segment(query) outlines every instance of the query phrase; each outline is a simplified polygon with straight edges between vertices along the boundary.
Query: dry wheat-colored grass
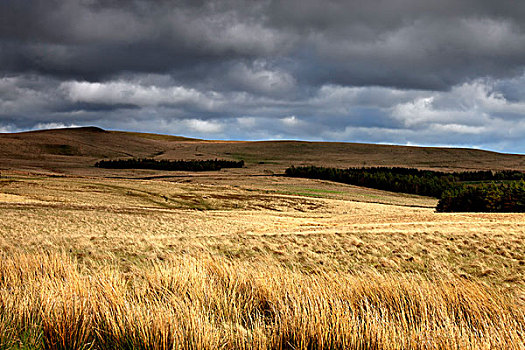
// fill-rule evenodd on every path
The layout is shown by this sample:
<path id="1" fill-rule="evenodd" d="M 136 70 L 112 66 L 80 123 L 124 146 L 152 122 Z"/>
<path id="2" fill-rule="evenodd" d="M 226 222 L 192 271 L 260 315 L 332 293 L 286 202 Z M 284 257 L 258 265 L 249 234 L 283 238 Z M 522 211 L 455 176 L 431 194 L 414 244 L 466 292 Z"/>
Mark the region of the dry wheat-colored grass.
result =
<path id="1" fill-rule="evenodd" d="M 341 271 L 352 272 L 373 269 L 383 272 L 408 272 L 422 274 L 432 278 L 463 277 L 510 288 L 525 287 L 525 214 L 473 213 L 448 214 L 436 213 L 424 203 L 436 204 L 434 199 L 418 198 L 419 206 L 413 207 L 413 198 L 385 192 L 310 180 L 293 186 L 289 181 L 271 177 L 258 179 L 251 185 L 245 177 L 229 184 L 195 183 L 192 177 L 176 180 L 182 182 L 75 178 L 13 177 L 0 180 L 0 242 L 0 250 L 7 252 L 22 250 L 68 251 L 81 260 L 98 260 L 118 258 L 123 265 L 135 261 L 164 259 L 174 254 L 190 254 L 213 253 L 233 259 L 246 260 L 270 256 L 279 263 L 306 271 Z M 372 195 L 377 204 L 362 200 Z M 281 192 L 301 191 L 299 195 Z"/>
<path id="2" fill-rule="evenodd" d="M 435 200 L 308 180 L 292 183 L 286 179 L 267 177 L 226 179 L 191 177 L 170 179 L 166 181 L 89 178 L 54 178 L 3 174 L 0 184 L 0 348 L 95 349 L 167 348 L 430 349 L 525 349 L 525 214 L 439 214 L 431 208 Z"/>
<path id="3" fill-rule="evenodd" d="M 323 273 L 307 274 L 267 262 L 233 262 L 223 258 L 204 256 L 198 258 L 180 257 L 123 271 L 108 263 L 102 263 L 88 269 L 64 254 L 17 254 L 3 257 L 0 263 L 0 343 L 1 348 L 20 347 L 55 349 L 215 349 L 221 348 L 258 349 L 519 349 L 525 346 L 525 311 L 517 306 L 514 296 L 496 288 L 460 279 L 429 280 L 417 275 Z"/>

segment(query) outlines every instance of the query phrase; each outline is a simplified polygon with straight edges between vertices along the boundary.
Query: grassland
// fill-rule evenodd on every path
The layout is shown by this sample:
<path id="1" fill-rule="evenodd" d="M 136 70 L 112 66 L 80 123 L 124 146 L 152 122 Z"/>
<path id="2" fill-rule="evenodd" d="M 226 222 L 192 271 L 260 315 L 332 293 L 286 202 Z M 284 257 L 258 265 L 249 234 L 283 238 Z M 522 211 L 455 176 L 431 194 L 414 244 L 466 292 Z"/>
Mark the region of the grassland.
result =
<path id="1" fill-rule="evenodd" d="M 253 349 L 525 349 L 525 214 L 435 213 L 436 199 L 381 191 L 325 181 L 279 177 L 289 165 L 352 166 L 404 166 L 443 170 L 525 169 L 525 157 L 475 150 L 402 147 L 357 144 L 292 142 L 217 142 L 159 135 L 103 131 L 97 127 L 0 135 L 0 349 Z M 220 159 L 245 160 L 247 167 L 203 174 L 149 170 L 117 170 L 93 168 L 95 161 L 125 157 L 165 159 Z"/>
<path id="2" fill-rule="evenodd" d="M 167 348 L 432 349 L 522 349 L 525 345 L 525 214 L 434 213 L 435 199 L 404 195 L 315 180 L 219 173 L 195 176 L 183 175 L 149 180 L 94 177 L 48 177 L 5 172 L 0 180 L 0 348 L 98 349 Z"/>
<path id="3" fill-rule="evenodd" d="M 311 165 L 331 167 L 392 166 L 413 167 L 440 170 L 503 170 L 508 169 L 525 170 L 525 157 L 520 155 L 506 154 L 470 149 L 396 146 L 352 143 L 304 142 L 296 141 L 271 141 L 259 142 L 237 141 L 207 141 L 174 136 L 112 131 L 107 131 L 97 128 L 73 128 L 10 134 L 0 134 L 0 170 L 24 170 L 32 173 L 88 175 L 98 176 L 118 173 L 107 172 L 103 173 L 92 169 L 92 165 L 103 159 L 132 158 L 154 158 L 158 160 L 167 159 L 213 159 L 244 160 L 250 169 L 243 174 L 262 173 L 266 172 L 281 173 L 289 166 Z"/>
<path id="4" fill-rule="evenodd" d="M 523 344 L 523 311 L 512 297 L 498 290 L 479 283 L 458 279 L 430 280 L 417 275 L 362 274 L 334 273 L 307 274 L 281 267 L 271 262 L 246 262 L 215 257 L 180 257 L 123 270 L 107 263 L 87 269 L 65 255 L 12 255 L 1 262 L 0 298 L 2 309 L 0 327 L 2 346 L 61 349 L 93 348 L 104 349 L 167 349 L 178 348 L 201 349 L 236 348 L 275 349 L 306 348 L 403 349 L 444 349 L 521 348 Z"/>

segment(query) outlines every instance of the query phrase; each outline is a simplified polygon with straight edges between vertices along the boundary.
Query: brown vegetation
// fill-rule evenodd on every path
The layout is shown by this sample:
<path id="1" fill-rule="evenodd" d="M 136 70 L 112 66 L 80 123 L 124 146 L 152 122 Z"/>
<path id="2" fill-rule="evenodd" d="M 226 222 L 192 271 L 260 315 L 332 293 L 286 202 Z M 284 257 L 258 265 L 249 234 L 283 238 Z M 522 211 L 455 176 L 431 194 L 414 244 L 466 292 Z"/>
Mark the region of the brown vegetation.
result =
<path id="1" fill-rule="evenodd" d="M 28 173 L 29 158 L 0 163 L 3 168 L 0 185 L 0 348 L 95 349 L 131 348 L 158 349 L 177 348 L 422 349 L 525 349 L 525 214 L 479 213 L 444 214 L 435 212 L 436 199 L 394 193 L 317 180 L 293 179 L 265 174 L 287 164 L 259 164 L 255 157 L 247 168 L 202 174 L 143 171 L 105 172 L 83 163 L 92 156 L 50 155 L 34 158 L 35 171 Z M 72 148 L 83 154 L 88 146 L 70 143 Z M 106 133 L 91 129 L 95 139 Z M 51 158 L 54 166 L 42 167 L 46 160 Z M 70 152 L 64 147 L 52 151 Z M 259 148 L 260 153 L 276 151 Z M 121 138 L 136 136 L 117 134 Z"/>
<path id="2" fill-rule="evenodd" d="M 0 169 L 21 169 L 46 173 L 106 176 L 115 172 L 93 168 L 94 163 L 102 159 L 126 158 L 124 157 L 167 159 L 220 159 L 243 160 L 251 167 L 248 173 L 260 173 L 265 171 L 282 172 L 291 165 L 312 165 L 333 167 L 368 166 L 394 166 L 413 167 L 442 170 L 510 169 L 525 170 L 525 156 L 506 154 L 470 149 L 396 146 L 352 143 L 283 141 L 248 142 L 240 141 L 206 141 L 173 136 L 109 131 L 96 128 L 78 128 L 40 131 L 12 134 L 0 134 Z"/>
<path id="3" fill-rule="evenodd" d="M 0 264 L 0 340 L 2 348 L 19 346 L 54 349 L 174 349 L 213 349 L 224 348 L 255 349 L 349 349 L 448 349 L 519 348 L 523 346 L 524 311 L 508 293 L 476 283 L 458 279 L 446 280 L 428 280 L 416 275 L 398 275 L 329 273 L 307 274 L 281 267 L 271 263 L 248 263 L 208 257 L 180 257 L 164 262 L 156 262 L 124 272 L 104 263 L 88 269 L 64 255 L 26 255 L 4 256 Z"/>

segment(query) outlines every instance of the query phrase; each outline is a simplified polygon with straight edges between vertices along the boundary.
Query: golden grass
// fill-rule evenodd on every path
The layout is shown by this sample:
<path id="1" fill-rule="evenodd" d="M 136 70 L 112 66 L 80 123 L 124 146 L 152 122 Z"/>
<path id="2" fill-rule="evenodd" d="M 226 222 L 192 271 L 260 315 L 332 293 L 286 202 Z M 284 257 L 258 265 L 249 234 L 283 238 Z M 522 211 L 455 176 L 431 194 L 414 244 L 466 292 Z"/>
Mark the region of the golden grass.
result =
<path id="1" fill-rule="evenodd" d="M 207 256 L 197 258 L 181 257 L 123 271 L 108 262 L 89 269 L 63 254 L 16 254 L 3 257 L 0 263 L 0 340 L 2 348 L 19 347 L 58 349 L 174 349 L 215 349 L 220 348 L 257 349 L 335 349 L 519 349 L 524 347 L 525 314 L 510 294 L 482 284 L 459 279 L 443 280 L 429 280 L 416 275 L 403 275 L 327 273 L 307 274 L 264 261 L 248 263 Z"/>
<path id="2" fill-rule="evenodd" d="M 15 175 L 0 180 L 0 348 L 90 349 L 248 348 L 317 349 L 525 349 L 525 214 L 441 214 L 428 207 L 435 201 L 316 181 L 291 182 L 275 177 L 236 180 L 198 177 L 177 178 L 176 182 L 144 180 L 30 177 Z M 296 195 L 292 193 L 315 193 L 316 197 Z M 370 198 L 381 203 L 363 202 Z"/>
<path id="3" fill-rule="evenodd" d="M 99 260 L 118 257 L 124 265 L 130 261 L 163 259 L 175 254 L 190 253 L 197 256 L 203 252 L 244 260 L 270 256 L 282 264 L 305 271 L 340 271 L 355 272 L 373 269 L 383 273 L 405 272 L 422 274 L 431 278 L 445 278 L 461 276 L 508 288 L 525 287 L 525 214 L 471 213 L 449 214 L 435 213 L 432 207 L 411 207 L 414 199 L 385 192 L 335 185 L 329 188 L 325 182 L 307 181 L 302 188 L 319 188 L 320 198 L 279 194 L 274 189 L 289 189 L 291 184 L 274 178 L 256 178 L 257 183 L 252 185 L 245 181 L 243 186 L 194 182 L 141 181 L 70 178 L 37 178 L 17 177 L 0 181 L 0 247 L 4 252 L 45 250 L 53 252 L 64 250 L 81 259 Z M 360 201 L 365 194 L 381 197 L 382 203 L 369 203 Z M 419 198 L 417 204 L 435 203 L 434 199 Z"/>

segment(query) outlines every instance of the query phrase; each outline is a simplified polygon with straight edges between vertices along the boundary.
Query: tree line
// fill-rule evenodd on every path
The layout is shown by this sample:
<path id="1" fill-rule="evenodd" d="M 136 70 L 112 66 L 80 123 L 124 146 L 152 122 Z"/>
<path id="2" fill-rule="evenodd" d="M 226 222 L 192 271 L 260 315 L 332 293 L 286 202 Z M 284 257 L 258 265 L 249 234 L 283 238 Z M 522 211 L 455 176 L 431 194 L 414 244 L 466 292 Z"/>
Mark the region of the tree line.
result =
<path id="1" fill-rule="evenodd" d="M 501 184 L 490 183 L 472 186 L 473 185 L 465 185 L 453 187 L 443 193 L 435 210 L 442 212 L 463 212 L 467 211 L 480 212 L 525 212 L 525 180 L 519 180 Z"/>
<path id="2" fill-rule="evenodd" d="M 389 168 L 385 167 L 365 168 L 350 168 L 346 169 L 319 167 L 314 166 L 296 167 L 293 166 L 286 169 L 285 174 L 292 177 L 299 177 L 328 180 L 338 182 L 383 190 L 435 197 L 439 197 L 454 181 L 453 177 L 444 173 L 408 168 Z"/>
<path id="3" fill-rule="evenodd" d="M 243 160 L 238 161 L 222 160 L 217 159 L 211 160 L 157 160 L 149 158 L 134 158 L 130 159 L 104 160 L 95 163 L 95 167 L 113 169 L 148 169 L 174 171 L 215 171 L 224 168 L 241 168 L 245 165 Z"/>
<path id="4" fill-rule="evenodd" d="M 435 197 L 440 199 L 436 209 L 443 212 L 450 211 L 525 211 L 525 173 L 518 171 L 491 171 L 445 172 L 395 167 L 351 168 L 343 169 L 311 166 L 297 167 L 291 166 L 285 172 L 286 176 L 328 180 L 338 182 L 383 190 Z M 509 183 L 495 183 L 487 184 L 486 181 L 508 181 Z M 466 182 L 482 182 L 478 184 L 466 183 Z"/>

